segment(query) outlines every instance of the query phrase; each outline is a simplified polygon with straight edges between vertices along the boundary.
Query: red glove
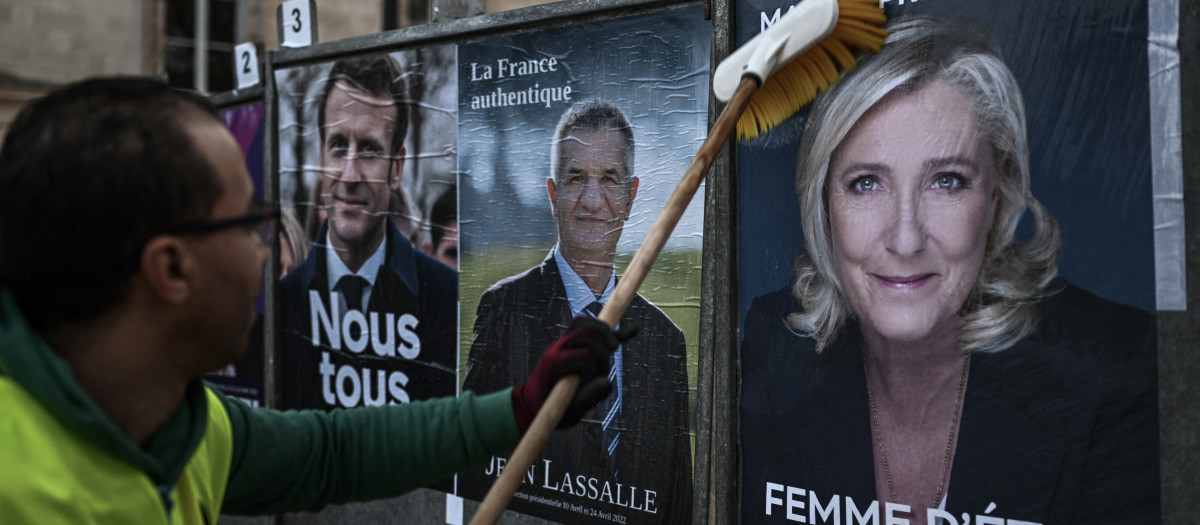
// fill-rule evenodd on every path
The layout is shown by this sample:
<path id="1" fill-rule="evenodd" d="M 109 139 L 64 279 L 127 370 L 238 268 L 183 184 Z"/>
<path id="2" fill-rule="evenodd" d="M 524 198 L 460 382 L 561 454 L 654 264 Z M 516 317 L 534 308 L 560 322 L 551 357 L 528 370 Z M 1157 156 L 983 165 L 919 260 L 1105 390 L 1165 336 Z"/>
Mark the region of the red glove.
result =
<path id="1" fill-rule="evenodd" d="M 517 424 L 523 435 L 526 431 L 558 380 L 568 374 L 580 374 L 580 386 L 557 428 L 562 429 L 572 426 L 580 420 L 583 414 L 609 395 L 613 387 L 607 376 L 611 367 L 610 358 L 622 341 L 627 340 L 635 334 L 636 330 L 617 334 L 606 324 L 594 318 L 582 316 L 572 320 L 565 334 L 543 352 L 534 370 L 524 384 L 515 387 L 512 392 L 512 403 Z"/>

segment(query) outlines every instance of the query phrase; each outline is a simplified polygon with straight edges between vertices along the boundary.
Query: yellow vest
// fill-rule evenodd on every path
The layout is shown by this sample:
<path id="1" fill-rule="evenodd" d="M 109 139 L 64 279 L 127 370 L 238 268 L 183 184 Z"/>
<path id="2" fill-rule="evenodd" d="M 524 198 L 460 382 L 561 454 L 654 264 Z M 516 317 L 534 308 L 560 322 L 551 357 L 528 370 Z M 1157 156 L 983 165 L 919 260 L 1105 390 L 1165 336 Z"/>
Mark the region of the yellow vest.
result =
<path id="1" fill-rule="evenodd" d="M 206 387 L 208 414 L 205 434 L 170 494 L 173 504 L 169 511 L 153 480 L 142 470 L 91 443 L 62 425 L 10 377 L 0 375 L 0 522 L 7 524 L 69 525 L 86 524 L 111 524 L 116 525 L 166 523 L 174 525 L 205 525 L 216 523 L 221 507 L 230 469 L 232 446 L 231 424 L 228 415 L 218 398 Z"/>

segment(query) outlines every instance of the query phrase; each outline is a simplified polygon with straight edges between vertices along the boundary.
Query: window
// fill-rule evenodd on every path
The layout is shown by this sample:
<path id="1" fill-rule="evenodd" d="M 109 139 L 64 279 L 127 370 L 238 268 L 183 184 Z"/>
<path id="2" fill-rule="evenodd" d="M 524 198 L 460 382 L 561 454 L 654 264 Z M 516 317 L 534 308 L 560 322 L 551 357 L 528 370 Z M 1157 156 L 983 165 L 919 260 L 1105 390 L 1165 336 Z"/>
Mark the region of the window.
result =
<path id="1" fill-rule="evenodd" d="M 235 86 L 233 71 L 234 48 L 239 31 L 240 21 L 238 0 L 171 0 L 166 3 L 166 16 L 165 67 L 170 84 L 206 93 L 232 90 Z M 197 62 L 197 55 L 204 57 Z"/>

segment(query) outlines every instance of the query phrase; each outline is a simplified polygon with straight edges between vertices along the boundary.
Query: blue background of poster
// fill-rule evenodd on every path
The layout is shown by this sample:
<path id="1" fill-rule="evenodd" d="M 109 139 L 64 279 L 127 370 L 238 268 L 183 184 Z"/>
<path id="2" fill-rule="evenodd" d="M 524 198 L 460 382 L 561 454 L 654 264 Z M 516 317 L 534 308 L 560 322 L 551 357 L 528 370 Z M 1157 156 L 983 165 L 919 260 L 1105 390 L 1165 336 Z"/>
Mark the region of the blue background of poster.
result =
<path id="1" fill-rule="evenodd" d="M 888 0 L 884 6 L 889 17 L 924 13 L 977 21 L 993 33 L 1025 96 L 1031 156 L 1032 192 L 1061 223 L 1064 239 L 1058 274 L 1079 286 L 1105 298 L 1150 311 L 1155 309 L 1147 48 L 1147 9 L 1145 0 L 1039 2 L 968 2 L 960 0 Z M 794 181 L 796 154 L 804 116 L 803 112 L 755 143 L 739 145 L 739 244 L 740 320 L 755 297 L 788 286 L 795 254 L 803 245 Z M 770 17 L 777 7 L 786 10 L 788 3 L 769 0 L 741 0 L 735 5 L 739 45 L 759 32 L 763 11 Z M 1024 238 L 1030 231 L 1026 222 L 1018 232 Z"/>

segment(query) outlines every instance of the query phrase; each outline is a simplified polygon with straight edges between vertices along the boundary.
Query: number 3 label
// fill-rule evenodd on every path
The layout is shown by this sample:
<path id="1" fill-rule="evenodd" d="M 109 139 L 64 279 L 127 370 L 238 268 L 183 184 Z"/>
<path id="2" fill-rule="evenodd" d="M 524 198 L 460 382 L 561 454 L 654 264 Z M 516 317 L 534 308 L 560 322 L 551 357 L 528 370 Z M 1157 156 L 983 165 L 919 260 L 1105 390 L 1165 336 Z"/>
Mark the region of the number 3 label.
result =
<path id="1" fill-rule="evenodd" d="M 282 3 L 279 7 L 278 16 L 280 26 L 281 46 L 286 47 L 305 47 L 314 43 L 316 33 L 312 15 L 312 0 L 290 0 Z"/>
<path id="2" fill-rule="evenodd" d="M 235 65 L 237 84 L 237 89 L 244 89 L 260 83 L 260 77 L 257 53 L 257 48 L 254 43 L 241 43 L 235 47 Z"/>

